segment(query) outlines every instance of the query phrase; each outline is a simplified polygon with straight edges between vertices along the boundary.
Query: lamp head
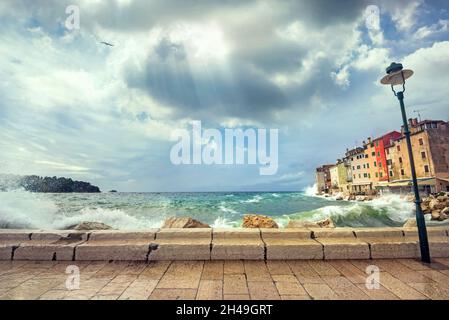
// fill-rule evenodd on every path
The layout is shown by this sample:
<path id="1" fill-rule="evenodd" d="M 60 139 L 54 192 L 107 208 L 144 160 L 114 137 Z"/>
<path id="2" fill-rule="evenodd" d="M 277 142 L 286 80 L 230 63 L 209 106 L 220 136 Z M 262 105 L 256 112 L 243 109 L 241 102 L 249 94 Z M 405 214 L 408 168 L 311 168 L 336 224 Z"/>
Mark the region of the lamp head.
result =
<path id="1" fill-rule="evenodd" d="M 381 84 L 394 86 L 397 85 L 403 85 L 405 84 L 405 80 L 409 78 L 413 75 L 414 71 L 407 69 L 403 69 L 403 65 L 401 63 L 397 63 L 393 62 L 390 66 L 386 68 L 386 73 L 388 74 L 384 76 L 381 80 Z"/>

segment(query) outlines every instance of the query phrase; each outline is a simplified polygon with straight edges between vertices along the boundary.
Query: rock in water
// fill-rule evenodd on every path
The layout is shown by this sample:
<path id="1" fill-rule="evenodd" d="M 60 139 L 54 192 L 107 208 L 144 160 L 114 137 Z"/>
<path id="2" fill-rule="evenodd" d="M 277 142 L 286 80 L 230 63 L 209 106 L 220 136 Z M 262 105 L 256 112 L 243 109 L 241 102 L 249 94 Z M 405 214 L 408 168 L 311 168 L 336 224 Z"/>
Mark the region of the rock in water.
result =
<path id="1" fill-rule="evenodd" d="M 326 218 L 326 219 L 314 222 L 297 220 L 290 220 L 286 227 L 287 228 L 318 228 L 316 227 L 323 228 L 335 228 L 334 224 L 331 218 Z"/>
<path id="2" fill-rule="evenodd" d="M 410 219 L 409 219 L 404 223 L 403 227 L 408 228 L 417 227 L 417 224 L 416 219 L 412 218 Z"/>
<path id="3" fill-rule="evenodd" d="M 108 230 L 113 229 L 112 227 L 103 223 L 99 222 L 91 222 L 85 221 L 70 227 L 67 229 L 80 230 Z"/>
<path id="4" fill-rule="evenodd" d="M 245 228 L 278 228 L 278 226 L 276 222 L 271 218 L 267 216 L 250 214 L 244 216 L 242 227 Z"/>
<path id="5" fill-rule="evenodd" d="M 162 228 L 209 228 L 211 227 L 207 224 L 203 223 L 190 217 L 171 217 L 167 219 L 166 219 Z"/>

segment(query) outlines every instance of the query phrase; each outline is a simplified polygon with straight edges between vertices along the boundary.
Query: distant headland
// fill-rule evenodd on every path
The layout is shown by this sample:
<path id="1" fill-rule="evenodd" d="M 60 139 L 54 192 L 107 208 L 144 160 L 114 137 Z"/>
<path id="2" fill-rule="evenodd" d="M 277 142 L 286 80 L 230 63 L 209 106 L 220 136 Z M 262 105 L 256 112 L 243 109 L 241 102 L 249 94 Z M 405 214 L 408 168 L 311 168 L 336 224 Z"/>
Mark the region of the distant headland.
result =
<path id="1" fill-rule="evenodd" d="M 74 192 L 83 193 L 97 193 L 101 192 L 99 187 L 92 185 L 88 182 L 72 180 L 71 178 L 59 177 L 42 177 L 35 175 L 22 176 L 12 175 L 0 175 L 0 191 L 7 191 L 13 189 L 23 188 L 24 190 L 32 192 L 51 193 L 70 193 Z"/>

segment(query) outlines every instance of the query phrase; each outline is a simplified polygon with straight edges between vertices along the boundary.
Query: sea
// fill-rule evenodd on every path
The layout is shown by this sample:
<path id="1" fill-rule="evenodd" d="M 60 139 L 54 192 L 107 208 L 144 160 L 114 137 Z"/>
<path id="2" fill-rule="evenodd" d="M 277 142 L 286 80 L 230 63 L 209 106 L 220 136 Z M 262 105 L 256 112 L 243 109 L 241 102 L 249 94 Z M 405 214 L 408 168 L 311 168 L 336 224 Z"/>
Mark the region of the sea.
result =
<path id="1" fill-rule="evenodd" d="M 188 216 L 215 227 L 232 228 L 240 227 L 245 214 L 253 213 L 266 215 L 273 218 L 281 227 L 285 227 L 290 220 L 314 221 L 330 217 L 337 227 L 370 227 L 401 226 L 408 219 L 414 217 L 414 205 L 398 195 L 386 195 L 368 202 L 344 201 L 316 196 L 312 186 L 300 192 L 233 192 L 157 193 L 153 192 L 131 193 L 121 192 L 111 193 L 33 193 L 20 190 L 0 192 L 0 228 L 21 229 L 66 229 L 83 221 L 94 221 L 104 223 L 116 229 L 133 230 L 161 227 L 166 218 L 176 216 Z"/>

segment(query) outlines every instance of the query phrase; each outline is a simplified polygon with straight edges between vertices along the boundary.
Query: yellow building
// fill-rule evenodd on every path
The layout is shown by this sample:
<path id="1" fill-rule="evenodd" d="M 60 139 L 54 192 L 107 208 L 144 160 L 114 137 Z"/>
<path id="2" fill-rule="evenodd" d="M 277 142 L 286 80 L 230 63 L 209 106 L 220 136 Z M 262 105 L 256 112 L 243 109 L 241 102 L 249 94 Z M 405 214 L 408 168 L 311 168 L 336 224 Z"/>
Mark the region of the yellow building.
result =
<path id="1" fill-rule="evenodd" d="M 417 119 L 410 119 L 409 123 L 414 161 L 420 191 L 426 193 L 444 191 L 449 191 L 449 122 L 439 121 L 427 121 L 418 122 Z M 411 170 L 406 140 L 404 135 L 393 141 L 392 145 L 386 149 L 386 153 L 390 188 L 408 192 L 411 185 Z"/>

